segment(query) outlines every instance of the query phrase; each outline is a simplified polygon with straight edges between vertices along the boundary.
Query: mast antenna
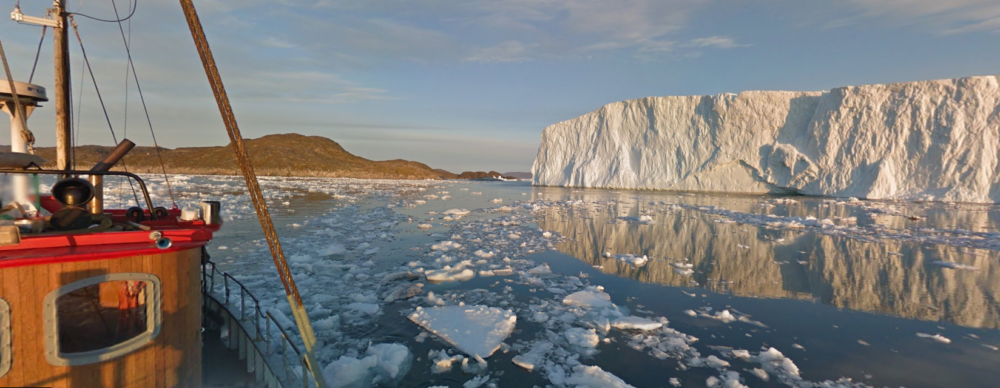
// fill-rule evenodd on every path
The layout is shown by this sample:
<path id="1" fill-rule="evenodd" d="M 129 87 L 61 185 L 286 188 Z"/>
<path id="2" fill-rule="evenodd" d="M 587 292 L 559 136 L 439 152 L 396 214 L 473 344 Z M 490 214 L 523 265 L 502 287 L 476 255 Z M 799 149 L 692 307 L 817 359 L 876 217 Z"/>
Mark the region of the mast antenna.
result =
<path id="1" fill-rule="evenodd" d="M 69 53 L 67 39 L 66 21 L 67 17 L 63 0 L 53 0 L 53 7 L 47 10 L 45 17 L 36 17 L 23 14 L 18 1 L 10 15 L 11 19 L 24 24 L 52 27 L 54 31 L 54 67 L 55 71 L 54 82 L 56 116 L 55 121 L 57 146 L 56 155 L 57 169 L 68 170 L 72 159 L 72 134 L 71 129 L 69 84 L 70 80 L 69 67 Z"/>
<path id="2" fill-rule="evenodd" d="M 25 15 L 21 12 L 19 1 L 10 15 L 11 19 L 17 21 L 18 23 L 34 25 L 45 26 L 55 28 L 62 28 L 63 24 L 62 20 L 56 18 L 52 16 L 53 10 L 49 9 L 45 17 L 37 17 Z M 58 0 L 54 1 L 58 3 Z"/>

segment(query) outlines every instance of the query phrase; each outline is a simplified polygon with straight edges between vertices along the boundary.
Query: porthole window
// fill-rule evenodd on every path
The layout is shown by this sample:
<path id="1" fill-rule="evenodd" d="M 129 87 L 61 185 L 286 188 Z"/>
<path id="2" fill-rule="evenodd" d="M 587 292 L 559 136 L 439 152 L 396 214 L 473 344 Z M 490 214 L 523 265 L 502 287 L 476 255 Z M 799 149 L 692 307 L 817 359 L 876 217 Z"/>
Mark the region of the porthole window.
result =
<path id="1" fill-rule="evenodd" d="M 112 359 L 136 350 L 155 338 L 160 328 L 160 281 L 155 275 L 142 273 L 117 273 L 84 279 L 60 287 L 46 296 L 45 305 L 46 358 L 52 365 L 63 366 L 88 364 Z"/>
<path id="2" fill-rule="evenodd" d="M 0 299 L 0 378 L 6 375 L 10 369 L 12 361 L 11 338 L 11 322 L 10 307 L 7 301 L 1 298 Z"/>

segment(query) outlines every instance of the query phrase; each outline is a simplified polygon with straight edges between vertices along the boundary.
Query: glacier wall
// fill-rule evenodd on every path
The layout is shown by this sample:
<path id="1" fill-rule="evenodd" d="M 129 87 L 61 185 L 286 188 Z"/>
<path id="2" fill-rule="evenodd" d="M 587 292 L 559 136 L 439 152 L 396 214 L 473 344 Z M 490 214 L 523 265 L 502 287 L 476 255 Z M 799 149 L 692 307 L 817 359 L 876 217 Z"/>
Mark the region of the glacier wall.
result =
<path id="1" fill-rule="evenodd" d="M 549 126 L 542 134 L 540 147 L 532 169 L 534 185 L 747 193 L 794 193 L 876 199 L 932 200 L 966 202 L 1000 202 L 1000 76 L 983 76 L 957 79 L 843 87 L 821 92 L 752 91 L 714 96 L 650 97 L 613 103 L 580 117 Z"/>

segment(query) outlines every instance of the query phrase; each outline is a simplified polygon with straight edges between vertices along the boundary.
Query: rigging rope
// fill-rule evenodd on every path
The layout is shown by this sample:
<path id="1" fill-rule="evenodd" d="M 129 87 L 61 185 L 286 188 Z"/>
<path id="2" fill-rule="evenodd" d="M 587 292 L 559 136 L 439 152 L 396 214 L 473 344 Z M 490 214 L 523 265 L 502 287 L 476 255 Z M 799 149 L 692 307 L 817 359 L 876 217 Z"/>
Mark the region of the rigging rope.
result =
<path id="1" fill-rule="evenodd" d="M 130 63 L 127 59 L 126 63 L 125 72 L 124 104 L 123 131 L 123 137 L 127 137 L 128 114 L 129 92 L 129 87 Z M 125 44 L 127 48 L 130 47 L 131 41 L 131 19 L 128 22 L 128 37 L 126 40 Z"/>
<path id="2" fill-rule="evenodd" d="M 124 105 L 123 134 L 123 138 L 127 138 L 128 120 L 129 86 L 129 61 L 126 62 L 125 72 Z M 129 47 L 131 43 L 131 18 L 128 21 L 128 38 L 126 42 L 126 47 Z M 118 178 L 119 182 L 119 191 L 123 190 L 123 181 L 127 178 L 119 176 Z M 130 7 L 133 7 L 130 1 Z M 124 156 L 122 160 L 124 162 Z M 119 198 L 123 198 L 120 195 Z"/>
<path id="3" fill-rule="evenodd" d="M 321 388 L 326 388 L 326 382 L 315 359 L 314 346 L 317 341 L 297 287 L 291 274 L 273 224 L 270 217 L 266 203 L 258 183 L 254 169 L 248 154 L 226 91 L 203 29 L 192 0 L 179 0 L 216 101 L 240 168 L 243 174 L 256 211 L 270 249 L 275 265 L 284 287 L 295 320 L 306 349 L 307 366 L 314 374 L 316 385 Z"/>
<path id="4" fill-rule="evenodd" d="M 77 79 L 79 83 L 79 95 L 76 106 L 70 117 L 76 118 L 76 126 L 73 132 L 72 140 L 71 144 L 79 144 L 79 136 L 82 120 L 81 108 L 82 109 L 83 94 L 85 90 L 84 73 L 86 69 L 86 59 L 81 57 L 80 75 Z M 74 165 L 76 164 L 76 152 L 73 153 Z"/>
<path id="5" fill-rule="evenodd" d="M 47 26 L 42 26 L 42 31 L 41 36 L 36 53 L 34 61 L 31 72 L 29 78 L 28 83 L 32 83 L 35 72 L 39 59 L 42 46 L 44 42 L 47 29 Z"/>
<path id="6" fill-rule="evenodd" d="M 0 56 L 9 85 L 10 90 L 14 103 L 15 113 L 20 119 L 22 126 L 21 137 L 25 140 L 29 154 L 34 154 L 34 148 L 35 138 L 32 132 L 28 129 L 26 121 L 26 111 L 20 101 L 5 53 L 1 41 L 0 44 Z"/>
<path id="7" fill-rule="evenodd" d="M 131 19 L 135 13 L 137 6 L 138 0 L 135 1 L 129 14 L 129 15 L 124 18 L 120 18 L 116 10 L 116 19 L 114 20 L 99 18 L 84 14 L 76 12 L 66 13 L 69 15 L 76 15 L 97 21 L 101 22 L 112 23 L 119 23 Z M 112 4 L 114 5 L 114 0 L 112 0 Z"/>
<path id="8" fill-rule="evenodd" d="M 89 62 L 89 60 L 78 29 L 78 26 L 73 15 L 68 15 L 69 19 L 79 43 L 86 68 L 90 75 L 100 104 L 115 145 L 119 144 L 111 122 L 110 117 L 106 108 L 95 77 Z M 136 203 L 140 203 L 137 193 L 130 178 L 128 181 L 135 199 Z M 124 170 L 127 172 L 127 166 L 123 157 L 121 161 Z"/>
<path id="9" fill-rule="evenodd" d="M 137 89 L 149 128 L 153 142 L 155 152 L 159 161 L 163 177 L 165 181 L 174 208 L 176 209 L 177 205 L 170 181 L 165 168 L 160 148 L 158 144 L 149 113 L 144 98 L 142 91 L 134 65 L 130 50 L 129 43 L 125 35 L 124 29 L 121 22 L 131 17 L 131 14 L 125 19 L 119 19 L 118 24 L 125 47 L 129 66 L 136 84 Z M 111 1 L 116 17 L 118 17 L 118 11 L 114 1 Z M 132 13 L 134 14 L 138 1 L 136 0 Z"/>

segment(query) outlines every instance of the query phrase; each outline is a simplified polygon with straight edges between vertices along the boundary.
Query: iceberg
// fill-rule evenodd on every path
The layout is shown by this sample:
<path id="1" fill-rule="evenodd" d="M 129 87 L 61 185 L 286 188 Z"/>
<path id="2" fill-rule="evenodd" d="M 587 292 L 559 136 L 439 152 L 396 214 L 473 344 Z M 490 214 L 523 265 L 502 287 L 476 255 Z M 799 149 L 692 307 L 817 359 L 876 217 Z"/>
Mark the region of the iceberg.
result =
<path id="1" fill-rule="evenodd" d="M 590 113 L 545 128 L 532 170 L 534 185 L 744 193 L 790 193 L 858 198 L 1000 203 L 1000 154 L 996 146 L 1000 139 L 1000 76 L 979 76 L 966 78 L 902 83 L 843 87 L 821 92 L 752 91 L 714 96 L 651 97 L 612 103 Z"/>

